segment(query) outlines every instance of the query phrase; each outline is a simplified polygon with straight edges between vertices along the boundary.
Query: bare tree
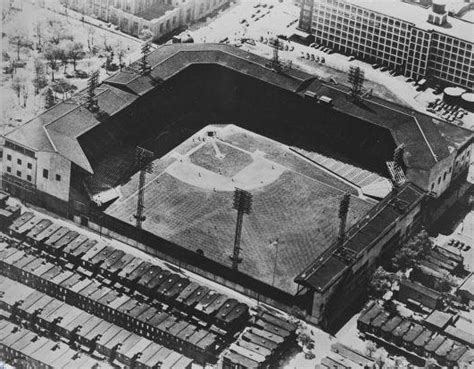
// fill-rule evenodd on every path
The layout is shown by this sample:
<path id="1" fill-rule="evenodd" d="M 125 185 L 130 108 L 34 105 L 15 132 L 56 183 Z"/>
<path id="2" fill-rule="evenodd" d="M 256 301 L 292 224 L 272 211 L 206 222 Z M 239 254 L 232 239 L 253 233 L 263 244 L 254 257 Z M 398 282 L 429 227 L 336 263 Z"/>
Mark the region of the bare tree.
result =
<path id="1" fill-rule="evenodd" d="M 48 64 L 51 69 L 51 73 L 52 81 L 54 82 L 55 80 L 54 75 L 54 71 L 56 71 L 58 67 L 60 61 L 64 52 L 61 48 L 55 45 L 50 44 L 46 49 L 44 55 L 47 60 Z"/>
<path id="2" fill-rule="evenodd" d="M 34 26 L 34 31 L 37 38 L 37 48 L 40 49 L 41 49 L 42 44 L 43 30 L 43 25 L 41 21 L 38 21 Z"/>
<path id="3" fill-rule="evenodd" d="M 93 52 L 94 42 L 94 38 L 95 30 L 93 27 L 89 27 L 88 30 L 87 39 L 87 43 L 89 51 L 90 52 L 92 53 Z"/>
<path id="4" fill-rule="evenodd" d="M 9 40 L 12 45 L 16 48 L 17 56 L 17 60 L 20 60 L 20 52 L 23 47 L 27 47 L 31 46 L 31 42 L 28 38 L 28 36 L 25 30 L 21 28 L 17 27 L 19 28 L 15 28 L 9 36 Z"/>
<path id="5" fill-rule="evenodd" d="M 22 90 L 25 84 L 25 81 L 23 77 L 19 75 L 17 75 L 13 78 L 11 87 L 17 96 L 18 101 L 18 105 L 20 105 L 20 99 Z"/>
<path id="6" fill-rule="evenodd" d="M 85 53 L 83 44 L 80 42 L 73 42 L 69 44 L 68 43 L 68 47 L 66 51 L 68 56 L 72 61 L 74 70 L 76 70 L 77 65 L 77 61 L 82 59 L 85 57 Z"/>
<path id="7" fill-rule="evenodd" d="M 377 348 L 376 344 L 372 341 L 367 341 L 365 349 L 366 351 L 367 356 L 371 357 L 369 358 L 374 358 L 374 355 L 377 350 Z"/>
<path id="8" fill-rule="evenodd" d="M 33 79 L 33 85 L 35 89 L 34 92 L 36 96 L 39 92 L 39 90 L 47 86 L 47 81 L 45 75 L 45 70 L 44 65 L 41 59 L 37 58 L 34 61 L 34 69 L 35 75 Z"/>
<path id="9" fill-rule="evenodd" d="M 29 90 L 27 85 L 25 83 L 22 87 L 21 91 L 23 99 L 23 107 L 25 108 L 27 103 L 27 99 L 29 94 Z"/>

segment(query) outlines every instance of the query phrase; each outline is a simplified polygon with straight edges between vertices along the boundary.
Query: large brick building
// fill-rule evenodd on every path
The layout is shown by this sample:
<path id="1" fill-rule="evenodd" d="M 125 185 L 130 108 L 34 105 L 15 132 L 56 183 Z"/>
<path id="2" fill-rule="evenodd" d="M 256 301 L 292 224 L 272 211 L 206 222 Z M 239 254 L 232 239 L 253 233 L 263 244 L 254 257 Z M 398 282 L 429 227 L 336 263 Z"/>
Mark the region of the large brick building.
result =
<path id="1" fill-rule="evenodd" d="M 299 28 L 313 34 L 317 42 L 344 53 L 353 55 L 361 59 L 387 66 L 417 80 L 426 78 L 443 85 L 458 85 L 471 90 L 474 83 L 474 66 L 473 49 L 474 41 L 471 23 L 456 16 L 462 9 L 454 13 L 447 8 L 444 1 L 438 0 L 413 1 L 409 0 L 372 1 L 360 0 L 305 0 L 301 6 Z M 473 4 L 466 1 L 464 6 L 468 11 Z"/>
<path id="2" fill-rule="evenodd" d="M 95 17 L 118 26 L 120 30 L 138 37 L 143 30 L 146 29 L 152 32 L 154 38 L 158 39 L 178 29 L 182 29 L 194 22 L 209 16 L 220 9 L 228 5 L 229 0 L 113 0 L 95 0 L 89 1 L 77 0 L 67 1 L 67 6 L 72 9 L 84 14 Z"/>

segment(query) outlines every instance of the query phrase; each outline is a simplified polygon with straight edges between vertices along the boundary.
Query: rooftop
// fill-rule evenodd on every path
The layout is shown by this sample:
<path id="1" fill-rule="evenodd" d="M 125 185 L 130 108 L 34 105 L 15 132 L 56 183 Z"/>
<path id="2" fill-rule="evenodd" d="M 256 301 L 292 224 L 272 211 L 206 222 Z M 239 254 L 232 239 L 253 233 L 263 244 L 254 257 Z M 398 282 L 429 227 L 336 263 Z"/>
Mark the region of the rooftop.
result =
<path id="1" fill-rule="evenodd" d="M 399 0 L 386 0 L 382 1 L 364 0 L 347 0 L 347 2 L 372 10 L 376 12 L 390 16 L 412 24 L 421 29 L 428 31 L 433 31 L 451 36 L 472 43 L 474 42 L 474 34 L 472 31 L 472 24 L 461 19 L 448 16 L 447 24 L 443 25 L 436 25 L 428 22 L 428 14 L 432 7 L 426 8 L 418 5 L 409 3 Z"/>
<path id="2" fill-rule="evenodd" d="M 161 17 L 166 14 L 166 12 L 171 10 L 175 8 L 175 6 L 166 2 L 156 3 L 156 1 L 153 5 L 146 8 L 136 13 L 136 16 L 143 18 L 150 21 Z"/>

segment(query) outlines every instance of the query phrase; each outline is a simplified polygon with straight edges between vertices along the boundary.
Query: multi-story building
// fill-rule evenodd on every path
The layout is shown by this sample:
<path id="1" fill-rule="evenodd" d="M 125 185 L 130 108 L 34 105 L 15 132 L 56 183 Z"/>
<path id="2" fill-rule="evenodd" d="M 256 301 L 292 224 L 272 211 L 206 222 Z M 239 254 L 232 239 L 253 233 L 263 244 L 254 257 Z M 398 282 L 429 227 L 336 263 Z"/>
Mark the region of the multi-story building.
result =
<path id="1" fill-rule="evenodd" d="M 143 29 L 147 29 L 151 31 L 155 40 L 176 30 L 184 27 L 193 22 L 208 16 L 214 12 L 228 4 L 229 0 L 186 0 L 182 1 L 178 0 L 148 0 L 144 1 L 136 0 L 135 1 L 115 0 L 110 7 L 110 12 L 109 21 L 118 26 L 123 31 L 138 36 Z"/>
<path id="2" fill-rule="evenodd" d="M 405 1 L 401 0 L 376 1 L 358 0 L 305 0 L 302 4 L 300 16 L 299 28 L 315 35 L 316 42 L 333 48 L 341 52 L 353 55 L 361 59 L 385 65 L 409 77 L 420 80 L 425 78 L 444 85 L 453 84 L 472 89 L 474 81 L 474 65 L 473 50 L 474 36 L 471 23 L 458 17 L 455 13 L 449 12 L 442 0 Z"/>
<path id="3" fill-rule="evenodd" d="M 230 0 L 90 0 L 86 1 L 80 0 L 62 0 L 65 6 L 86 15 L 95 17 L 107 22 L 111 22 L 127 33 L 138 36 L 143 29 L 147 29 L 151 31 L 155 40 L 200 19 L 205 18 L 228 4 Z"/>
<path id="4" fill-rule="evenodd" d="M 67 8 L 74 10 L 88 16 L 91 16 L 108 22 L 109 14 L 109 8 L 112 3 L 112 0 L 90 0 L 86 1 L 82 0 L 62 0 L 63 5 Z"/>

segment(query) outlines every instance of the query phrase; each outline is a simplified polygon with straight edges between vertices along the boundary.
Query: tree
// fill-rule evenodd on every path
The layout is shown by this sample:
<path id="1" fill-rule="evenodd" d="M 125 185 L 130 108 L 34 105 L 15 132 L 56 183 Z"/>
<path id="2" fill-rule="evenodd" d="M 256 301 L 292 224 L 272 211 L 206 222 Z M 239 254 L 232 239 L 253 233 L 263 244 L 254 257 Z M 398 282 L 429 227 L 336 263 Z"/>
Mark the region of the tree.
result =
<path id="1" fill-rule="evenodd" d="M 29 90 L 27 85 L 25 84 L 24 84 L 21 91 L 23 99 L 23 105 L 24 109 L 26 107 L 27 99 L 29 95 Z"/>
<path id="2" fill-rule="evenodd" d="M 77 62 L 85 57 L 84 45 L 80 42 L 73 42 L 68 44 L 68 47 L 66 51 L 69 58 L 72 60 L 73 64 L 74 71 L 75 71 L 77 66 Z"/>
<path id="3" fill-rule="evenodd" d="M 412 267 L 420 260 L 429 253 L 433 246 L 433 242 L 430 238 L 426 230 L 423 230 L 413 237 L 397 251 L 391 261 L 392 265 L 395 269 L 407 269 Z"/>
<path id="4" fill-rule="evenodd" d="M 43 23 L 40 21 L 39 21 L 35 23 L 34 27 L 34 31 L 37 38 L 37 46 L 38 50 L 40 50 L 42 45 L 43 29 Z"/>
<path id="5" fill-rule="evenodd" d="M 21 76 L 18 75 L 13 78 L 11 87 L 17 96 L 18 101 L 18 105 L 20 105 L 20 100 L 21 92 L 24 86 L 25 85 L 24 80 Z"/>
<path id="6" fill-rule="evenodd" d="M 126 51 L 123 45 L 119 40 L 115 45 L 114 48 L 116 52 L 116 54 L 118 58 L 120 68 L 122 68 L 123 64 L 123 59 L 126 54 Z"/>
<path id="7" fill-rule="evenodd" d="M 87 43 L 89 51 L 89 52 L 93 53 L 94 49 L 94 38 L 95 30 L 93 27 L 89 27 L 88 29 L 87 38 Z"/>
<path id="8" fill-rule="evenodd" d="M 365 350 L 368 357 L 373 358 L 374 358 L 374 354 L 377 350 L 377 348 L 376 344 L 372 341 L 367 341 L 366 344 Z"/>
<path id="9" fill-rule="evenodd" d="M 378 348 L 374 353 L 374 358 L 379 368 L 383 368 L 385 366 L 388 356 L 388 354 L 386 350 L 382 348 Z"/>
<path id="10" fill-rule="evenodd" d="M 47 82 L 44 71 L 44 65 L 40 58 L 38 58 L 34 60 L 34 69 L 35 75 L 33 81 L 33 85 L 35 89 L 34 93 L 35 93 L 36 96 L 42 88 L 46 87 L 47 83 Z"/>
<path id="11" fill-rule="evenodd" d="M 59 62 L 62 58 L 64 53 L 64 50 L 63 50 L 59 47 L 57 45 L 49 44 L 46 49 L 44 55 L 48 62 L 48 64 L 51 69 L 51 73 L 52 81 L 54 82 L 55 80 L 54 75 L 54 71 L 57 70 Z"/>
<path id="12" fill-rule="evenodd" d="M 53 44 L 57 45 L 63 40 L 72 40 L 73 38 L 64 23 L 59 19 L 51 18 L 46 21 L 46 28 L 48 36 L 48 41 Z"/>
<path id="13" fill-rule="evenodd" d="M 62 51 L 60 57 L 61 64 L 63 65 L 64 69 L 64 73 L 66 73 L 69 60 L 69 56 L 68 52 L 69 46 L 70 48 L 71 41 L 62 41 L 59 46 L 59 47 Z"/>
<path id="14" fill-rule="evenodd" d="M 364 82 L 365 82 L 365 78 L 364 71 L 359 67 L 355 66 L 351 66 L 349 71 L 348 80 L 351 86 L 351 95 L 354 99 L 358 99 L 361 96 Z"/>
<path id="15" fill-rule="evenodd" d="M 28 38 L 28 36 L 25 30 L 19 27 L 18 27 L 14 29 L 13 30 L 11 34 L 10 32 L 9 41 L 16 49 L 17 55 L 17 60 L 20 60 L 20 52 L 23 47 L 31 47 L 32 43 Z"/>
<path id="16" fill-rule="evenodd" d="M 55 105 L 55 97 L 53 92 L 51 88 L 48 88 L 45 93 L 45 108 L 48 109 Z"/>
<path id="17" fill-rule="evenodd" d="M 457 282 L 456 278 L 452 276 L 449 272 L 445 272 L 447 273 L 443 273 L 443 277 L 442 278 L 439 282 L 439 290 L 442 292 L 448 292 L 452 290 L 452 288 L 456 287 L 458 283 Z"/>
<path id="18" fill-rule="evenodd" d="M 397 278 L 395 274 L 388 272 L 382 267 L 378 267 L 373 274 L 369 284 L 369 289 L 371 294 L 376 297 L 382 297 L 387 292 L 391 289 L 393 283 Z"/>
<path id="19" fill-rule="evenodd" d="M 140 32 L 138 38 L 144 41 L 151 41 L 154 36 L 153 32 L 149 29 L 144 27 Z"/>

